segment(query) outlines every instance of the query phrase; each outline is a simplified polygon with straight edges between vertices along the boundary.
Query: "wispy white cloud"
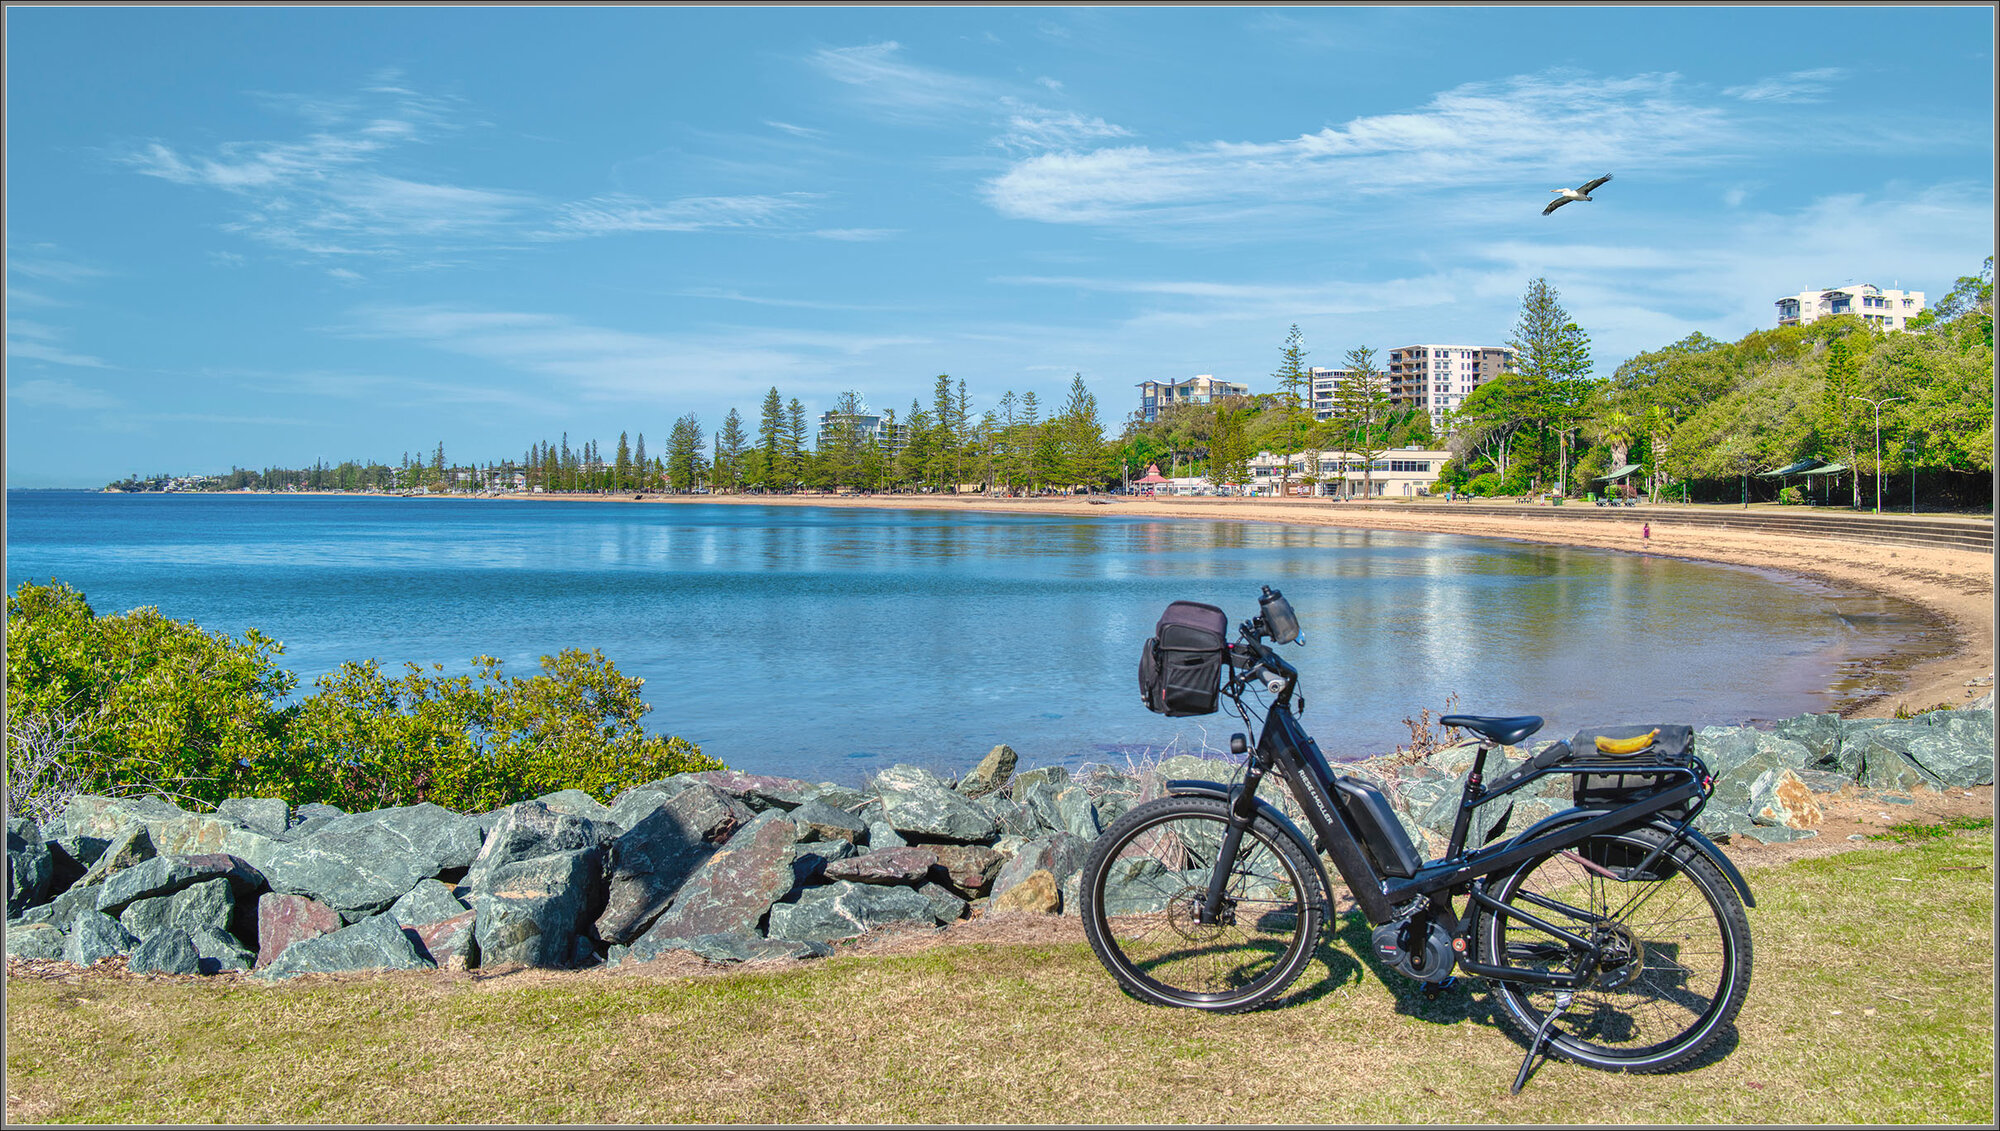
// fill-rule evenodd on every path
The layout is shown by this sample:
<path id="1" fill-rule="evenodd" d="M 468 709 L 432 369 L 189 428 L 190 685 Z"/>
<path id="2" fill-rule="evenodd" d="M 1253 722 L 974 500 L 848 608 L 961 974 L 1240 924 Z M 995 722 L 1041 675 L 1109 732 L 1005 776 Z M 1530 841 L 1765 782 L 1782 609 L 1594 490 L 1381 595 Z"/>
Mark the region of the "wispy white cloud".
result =
<path id="1" fill-rule="evenodd" d="M 817 229 L 806 234 L 816 238 L 846 242 L 875 242 L 894 238 L 901 234 L 902 229 L 862 228 L 837 228 L 833 229 Z"/>
<path id="2" fill-rule="evenodd" d="M 119 408 L 123 402 L 103 391 L 78 385 L 71 381 L 59 379 L 34 379 L 8 383 L 7 392 L 8 399 L 25 406 L 78 410 L 101 410 Z M 9 354 L 13 352 L 10 342 Z"/>
<path id="3" fill-rule="evenodd" d="M 411 176 L 397 166 L 424 147 L 464 128 L 454 101 L 425 97 L 391 82 L 366 88 L 351 98 L 264 97 L 265 101 L 300 115 L 319 127 L 300 140 L 225 142 L 207 154 L 188 152 L 157 140 L 128 148 L 115 158 L 127 168 L 171 183 L 223 192 L 241 202 L 239 215 L 220 226 L 277 248 L 312 257 L 372 257 L 400 259 L 498 247 L 535 240 L 647 232 L 795 230 L 819 197 L 809 193 L 694 196 L 663 200 L 619 192 L 571 202 L 553 202 L 529 190 L 452 184 L 447 177 Z M 818 131 L 771 123 L 799 137 L 813 137 Z"/>
<path id="4" fill-rule="evenodd" d="M 817 129 L 775 120 L 765 119 L 764 124 L 780 131 L 799 137 L 815 139 L 826 136 L 825 131 Z"/>
<path id="5" fill-rule="evenodd" d="M 1418 111 L 1362 117 L 1295 138 L 1265 142 L 1209 142 L 1168 149 L 1132 146 L 1043 154 L 1020 161 L 985 185 L 986 199 L 1004 215 L 1048 222 L 1106 224 L 1199 224 L 1292 213 L 1304 207 L 1323 212 L 1353 211 L 1364 197 L 1374 209 L 1410 194 L 1503 181 L 1573 177 L 1579 169 L 1655 167 L 1670 161 L 1691 162 L 1731 144 L 1735 131 L 1723 112 L 1680 96 L 1672 73 L 1609 78 L 1567 74 L 1543 74 L 1461 86 L 1437 95 Z"/>
<path id="6" fill-rule="evenodd" d="M 1052 111 L 1037 106 L 1021 104 L 1008 100 L 1008 104 L 1018 107 L 1006 117 L 1004 130 L 995 143 L 1006 149 L 1041 153 L 1053 150 L 1068 151 L 1090 143 L 1133 136 L 1128 129 L 1106 122 L 1102 117 L 1087 117 L 1074 111 Z"/>
<path id="7" fill-rule="evenodd" d="M 1826 101 L 1833 83 L 1847 76 L 1847 70 L 1837 67 L 1824 67 L 1791 72 L 1783 75 L 1766 77 L 1753 83 L 1724 88 L 1723 95 L 1749 102 L 1772 102 L 1797 103 Z"/>
<path id="8" fill-rule="evenodd" d="M 953 117 L 969 110 L 982 111 L 994 105 L 1002 91 L 987 80 L 913 63 L 903 57 L 901 45 L 893 40 L 856 46 L 817 49 L 806 60 L 824 75 L 848 88 L 852 97 L 879 115 L 896 122 L 925 123 Z"/>
<path id="9" fill-rule="evenodd" d="M 361 309 L 348 332 L 351 336 L 403 340 L 496 364 L 542 382 L 538 393 L 614 403 L 653 398 L 685 397 L 692 389 L 714 399 L 743 398 L 763 392 L 776 372 L 788 374 L 787 380 L 813 389 L 838 383 L 830 368 L 884 349 L 922 342 L 916 336 L 752 327 L 716 327 L 703 334 L 640 333 L 589 325 L 564 316 L 530 312 L 431 307 Z"/>
<path id="10" fill-rule="evenodd" d="M 550 234 L 569 236 L 601 235 L 618 232 L 680 232 L 753 229 L 772 229 L 785 226 L 804 213 L 819 199 L 818 194 L 794 193 L 788 194 L 685 198 L 658 203 L 616 193 L 564 205 L 558 211 Z"/>
<path id="11" fill-rule="evenodd" d="M 75 352 L 62 345 L 64 332 L 36 322 L 10 317 L 7 324 L 5 353 L 9 359 L 33 360 L 84 368 L 110 368 L 109 364 L 100 358 Z"/>

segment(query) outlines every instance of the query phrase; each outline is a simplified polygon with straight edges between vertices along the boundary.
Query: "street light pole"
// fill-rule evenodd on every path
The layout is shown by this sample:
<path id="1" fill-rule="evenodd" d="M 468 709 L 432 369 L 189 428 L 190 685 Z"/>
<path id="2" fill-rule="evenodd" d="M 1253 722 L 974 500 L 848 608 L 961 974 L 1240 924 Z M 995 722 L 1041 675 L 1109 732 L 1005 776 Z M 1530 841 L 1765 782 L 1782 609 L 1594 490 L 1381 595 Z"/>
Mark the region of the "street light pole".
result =
<path id="1" fill-rule="evenodd" d="M 1911 513 L 1914 518 L 1916 514 L 1917 482 L 1917 460 L 1919 452 L 1918 434 L 1913 432 L 1909 437 L 1906 443 L 1906 451 L 1909 456 L 1911 479 Z"/>
<path id="2" fill-rule="evenodd" d="M 1877 497 L 1875 513 L 1879 514 L 1881 510 L 1882 476 L 1882 469 L 1880 435 L 1880 418 L 1881 406 L 1907 398 L 1902 396 L 1874 399 L 1849 394 L 1849 400 L 1858 400 L 1873 405 L 1875 412 L 1875 432 L 1877 463 Z"/>

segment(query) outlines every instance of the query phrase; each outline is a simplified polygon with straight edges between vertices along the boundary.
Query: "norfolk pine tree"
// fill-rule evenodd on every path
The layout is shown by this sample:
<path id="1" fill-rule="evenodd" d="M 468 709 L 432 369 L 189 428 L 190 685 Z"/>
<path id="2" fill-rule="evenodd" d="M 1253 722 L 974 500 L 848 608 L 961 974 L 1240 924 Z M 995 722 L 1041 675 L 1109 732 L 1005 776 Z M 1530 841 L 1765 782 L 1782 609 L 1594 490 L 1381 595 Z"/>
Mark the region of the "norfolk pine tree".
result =
<path id="1" fill-rule="evenodd" d="M 1281 363 L 1273 375 L 1277 388 L 1277 403 L 1282 419 L 1279 435 L 1283 449 L 1283 460 L 1279 466 L 1280 499 L 1289 497 L 1290 459 L 1297 449 L 1301 429 L 1300 416 L 1302 412 L 1310 419 L 1310 374 L 1303 364 L 1307 352 L 1303 346 L 1303 333 L 1295 322 L 1291 326 L 1281 352 Z"/>

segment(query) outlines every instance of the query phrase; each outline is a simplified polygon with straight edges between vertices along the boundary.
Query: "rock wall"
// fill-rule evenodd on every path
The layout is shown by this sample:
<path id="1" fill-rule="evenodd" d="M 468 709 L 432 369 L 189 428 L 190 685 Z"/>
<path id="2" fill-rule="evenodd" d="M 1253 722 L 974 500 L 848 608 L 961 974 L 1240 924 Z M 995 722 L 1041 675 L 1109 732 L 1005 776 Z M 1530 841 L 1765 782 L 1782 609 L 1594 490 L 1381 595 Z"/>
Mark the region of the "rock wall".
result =
<path id="1" fill-rule="evenodd" d="M 317 972 L 520 964 L 570 968 L 643 961 L 680 949 L 717 962 L 830 955 L 836 942 L 896 923 L 933 927 L 995 911 L 1071 914 L 1090 842 L 1124 811 L 1178 778 L 1235 781 L 1238 762 L 1173 756 L 1141 773 L 1047 767 L 1016 773 L 1014 751 L 1002 745 L 957 783 L 904 764 L 881 773 L 866 790 L 721 770 L 681 775 L 629 790 L 609 805 L 572 790 L 473 815 L 425 804 L 354 814 L 274 799 L 235 799 L 196 814 L 152 798 L 79 797 L 45 830 L 22 818 L 8 823 L 7 954 L 85 964 L 124 955 L 134 971 L 185 974 L 249 971 L 268 979 Z M 1803 715 L 1766 730 L 1728 726 L 1697 731 L 1696 750 L 1716 778 L 1715 795 L 1697 824 L 1712 835 L 1775 841 L 1815 835 L 1819 796 L 1843 790 L 1898 791 L 1968 787 L 1993 782 L 1994 722 L 1990 696 L 1977 708 L 1886 721 Z M 1424 854 L 1441 854 L 1474 748 L 1460 744 L 1411 763 L 1380 759 L 1340 767 L 1379 786 Z M 1513 796 L 1512 833 L 1570 805 L 1571 777 L 1555 774 Z M 1548 744 L 1505 749 L 1505 765 L 1488 764 L 1489 780 Z M 1472 844 L 1499 814 L 1480 809 Z M 1276 786 L 1264 794 L 1298 814 Z"/>

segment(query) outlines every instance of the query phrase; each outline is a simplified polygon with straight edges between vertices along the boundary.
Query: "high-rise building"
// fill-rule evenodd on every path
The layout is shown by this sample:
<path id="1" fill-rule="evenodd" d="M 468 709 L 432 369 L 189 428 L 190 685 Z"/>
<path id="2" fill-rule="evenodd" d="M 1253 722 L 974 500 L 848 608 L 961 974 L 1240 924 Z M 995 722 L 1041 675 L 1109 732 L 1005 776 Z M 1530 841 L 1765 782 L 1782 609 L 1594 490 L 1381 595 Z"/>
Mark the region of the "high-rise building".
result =
<path id="1" fill-rule="evenodd" d="M 1388 392 L 1393 403 L 1424 408 L 1430 412 L 1434 428 L 1441 429 L 1444 413 L 1456 409 L 1479 385 L 1514 368 L 1515 352 L 1507 347 L 1424 344 L 1391 349 L 1388 353 Z"/>
<path id="2" fill-rule="evenodd" d="M 1178 382 L 1145 381 L 1139 384 L 1141 395 L 1140 418 L 1147 422 L 1156 421 L 1161 410 L 1175 404 L 1209 404 L 1228 396 L 1248 396 L 1249 385 L 1215 379 L 1213 375 L 1203 374 Z"/>
<path id="3" fill-rule="evenodd" d="M 1853 313 L 1873 327 L 1883 330 L 1903 331 L 1908 320 L 1924 309 L 1924 293 L 1891 289 L 1886 291 L 1872 284 L 1852 284 L 1816 291 L 1808 291 L 1776 300 L 1779 326 L 1809 324 L 1821 318 Z"/>
<path id="4" fill-rule="evenodd" d="M 1310 371 L 1311 385 L 1311 408 L 1316 420 L 1328 420 L 1332 415 L 1340 386 L 1352 376 L 1351 370 L 1312 367 Z"/>
<path id="5" fill-rule="evenodd" d="M 885 450 L 892 452 L 900 451 L 909 441 L 908 425 L 900 422 L 890 425 L 882 414 L 865 412 L 846 414 L 829 410 L 822 413 L 815 439 L 816 450 L 825 451 L 834 441 L 836 427 L 843 424 L 856 430 L 865 444 L 871 442 L 881 444 Z"/>

